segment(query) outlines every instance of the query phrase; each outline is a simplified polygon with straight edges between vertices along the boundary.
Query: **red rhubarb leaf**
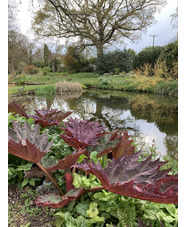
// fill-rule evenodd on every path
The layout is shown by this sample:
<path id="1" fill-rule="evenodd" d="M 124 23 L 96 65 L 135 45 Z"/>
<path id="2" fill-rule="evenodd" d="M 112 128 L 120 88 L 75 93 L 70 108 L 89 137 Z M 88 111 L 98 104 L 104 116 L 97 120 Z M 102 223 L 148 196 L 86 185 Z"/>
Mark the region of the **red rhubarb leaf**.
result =
<path id="1" fill-rule="evenodd" d="M 36 125 L 33 130 L 32 130 L 27 122 L 26 121 L 23 127 L 20 122 L 13 122 L 12 124 L 14 129 L 10 128 L 9 127 L 8 152 L 14 155 L 24 159 L 31 162 L 36 163 L 40 161 L 49 150 L 52 146 L 52 141 L 48 143 L 48 137 L 45 131 L 41 136 L 40 134 L 39 125 Z"/>
<path id="2" fill-rule="evenodd" d="M 62 160 L 58 160 L 58 163 L 57 164 L 53 166 L 47 167 L 48 172 L 49 171 L 57 169 L 64 170 L 70 169 L 72 165 L 74 165 L 78 159 L 80 155 L 86 152 L 85 148 L 84 150 L 79 151 L 75 151 L 71 154 L 67 156 L 63 159 Z"/>
<path id="3" fill-rule="evenodd" d="M 62 196 L 54 194 L 41 195 L 36 198 L 34 202 L 39 206 L 49 207 L 56 208 L 61 208 L 63 207 L 73 200 L 77 198 L 83 193 L 84 189 L 76 189 L 78 188 L 70 190 L 65 196 Z"/>
<path id="4" fill-rule="evenodd" d="M 14 102 L 13 103 L 9 103 L 8 106 L 8 112 L 10 112 L 14 114 L 19 114 L 21 116 L 26 116 L 24 117 L 28 118 L 30 117 L 26 114 L 26 110 L 25 105 Z"/>
<path id="5" fill-rule="evenodd" d="M 132 145 L 133 140 L 129 140 L 129 136 L 127 131 L 126 130 L 123 134 L 123 135 L 122 137 L 120 133 L 118 136 L 118 139 L 120 139 L 120 142 L 117 144 L 116 145 L 112 150 L 112 154 L 115 159 L 122 157 L 125 154 L 129 155 L 133 153 L 134 153 L 135 149 L 135 147 L 136 146 Z"/>
<path id="6" fill-rule="evenodd" d="M 93 162 L 86 161 L 85 160 L 83 164 L 75 165 L 74 166 L 90 174 L 96 175 L 99 179 L 104 187 L 108 190 L 114 193 L 132 197 L 140 199 L 147 200 L 160 203 L 172 203 L 177 204 L 178 200 L 178 175 L 172 176 L 168 175 L 171 169 L 163 170 L 159 168 L 167 162 L 160 162 L 159 159 L 151 163 L 151 156 L 145 160 L 141 162 L 137 162 L 139 156 L 141 152 L 137 152 L 130 155 L 125 155 L 120 158 L 111 160 L 113 162 L 109 162 L 107 167 L 104 170 L 99 161 L 97 165 Z"/>
<path id="7" fill-rule="evenodd" d="M 107 154 L 112 151 L 115 146 L 119 143 L 120 143 L 121 139 L 122 138 L 116 137 L 118 131 L 115 132 L 111 134 L 106 134 L 101 137 L 98 142 L 99 142 L 99 145 L 89 146 L 88 145 L 87 150 L 88 156 L 89 156 L 91 152 L 96 151 L 98 154 L 97 158 L 98 157 L 100 157 L 106 154 Z"/>
<path id="8" fill-rule="evenodd" d="M 58 111 L 58 109 L 46 109 L 36 110 L 36 109 L 34 110 L 36 114 L 31 116 L 30 117 L 34 119 L 36 124 L 38 123 L 39 124 L 43 127 L 54 125 L 60 125 L 62 120 L 63 120 L 67 117 L 73 112 L 70 111 L 66 112 L 66 113 L 62 111 Z"/>
<path id="9" fill-rule="evenodd" d="M 106 128 L 101 125 L 101 124 L 97 122 L 93 122 L 84 120 L 81 120 L 69 118 L 69 121 L 64 123 L 64 125 L 67 127 L 63 127 L 60 129 L 64 130 L 65 135 L 60 135 L 61 138 L 67 143 L 71 146 L 77 149 L 82 149 L 88 146 L 100 144 L 98 142 L 98 140 L 106 133 L 102 130 Z"/>

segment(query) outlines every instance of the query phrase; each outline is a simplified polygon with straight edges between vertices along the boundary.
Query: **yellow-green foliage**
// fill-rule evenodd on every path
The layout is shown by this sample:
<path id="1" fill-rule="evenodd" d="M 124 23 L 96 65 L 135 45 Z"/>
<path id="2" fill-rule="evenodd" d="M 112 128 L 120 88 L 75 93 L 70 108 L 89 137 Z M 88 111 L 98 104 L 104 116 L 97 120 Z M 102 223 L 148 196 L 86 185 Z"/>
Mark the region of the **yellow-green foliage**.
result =
<path id="1" fill-rule="evenodd" d="M 153 72 L 155 77 L 160 77 L 167 78 L 169 77 L 168 72 L 167 66 L 166 65 L 166 61 L 162 61 L 160 62 L 158 61 L 154 66 Z"/>
<path id="2" fill-rule="evenodd" d="M 80 91 L 82 91 L 82 87 L 80 83 L 76 82 L 72 83 L 74 82 L 69 82 L 63 81 L 65 82 L 58 82 L 56 85 L 56 91 L 57 93 L 64 92 Z"/>

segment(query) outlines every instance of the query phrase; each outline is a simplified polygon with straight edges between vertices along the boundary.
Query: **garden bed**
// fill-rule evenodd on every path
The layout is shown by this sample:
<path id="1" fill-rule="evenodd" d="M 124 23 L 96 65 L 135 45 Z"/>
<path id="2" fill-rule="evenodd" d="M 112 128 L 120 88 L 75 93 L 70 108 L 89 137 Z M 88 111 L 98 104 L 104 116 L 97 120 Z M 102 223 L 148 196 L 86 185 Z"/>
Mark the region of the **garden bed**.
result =
<path id="1" fill-rule="evenodd" d="M 52 216 L 53 209 L 51 208 L 39 207 L 33 202 L 33 198 L 35 197 L 35 192 L 32 188 L 28 187 L 28 186 L 20 190 L 17 184 L 8 187 L 8 203 L 9 209 L 8 218 L 9 218 L 8 222 L 8 226 L 11 227 L 20 227 L 21 225 L 25 226 L 34 227 L 50 227 L 55 226 L 50 223 L 55 220 L 53 214 Z"/>

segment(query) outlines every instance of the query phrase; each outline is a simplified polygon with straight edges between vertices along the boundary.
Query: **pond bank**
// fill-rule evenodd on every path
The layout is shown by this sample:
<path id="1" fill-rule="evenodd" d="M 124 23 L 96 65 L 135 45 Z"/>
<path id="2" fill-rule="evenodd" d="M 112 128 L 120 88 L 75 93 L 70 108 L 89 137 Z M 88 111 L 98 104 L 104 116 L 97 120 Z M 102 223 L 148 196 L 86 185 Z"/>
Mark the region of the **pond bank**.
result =
<path id="1" fill-rule="evenodd" d="M 138 76 L 131 75 L 127 76 L 111 75 L 101 75 L 93 73 L 81 73 L 71 74 L 67 73 L 64 78 L 57 75 L 53 74 L 46 76 L 31 75 L 24 77 L 19 78 L 19 82 L 21 80 L 22 84 L 19 86 L 15 86 L 11 85 L 9 88 L 9 93 L 22 93 L 18 89 L 25 87 L 24 91 L 38 89 L 43 88 L 43 91 L 48 86 L 55 88 L 57 82 L 67 81 L 74 82 L 78 82 L 82 85 L 83 89 L 87 89 L 93 88 L 105 90 L 128 91 L 152 93 L 162 95 L 166 95 L 176 97 L 178 96 L 178 80 L 167 81 L 161 78 L 152 77 Z M 16 80 L 11 80 L 10 82 L 16 82 Z M 34 84 L 35 85 L 31 85 L 31 83 Z"/>

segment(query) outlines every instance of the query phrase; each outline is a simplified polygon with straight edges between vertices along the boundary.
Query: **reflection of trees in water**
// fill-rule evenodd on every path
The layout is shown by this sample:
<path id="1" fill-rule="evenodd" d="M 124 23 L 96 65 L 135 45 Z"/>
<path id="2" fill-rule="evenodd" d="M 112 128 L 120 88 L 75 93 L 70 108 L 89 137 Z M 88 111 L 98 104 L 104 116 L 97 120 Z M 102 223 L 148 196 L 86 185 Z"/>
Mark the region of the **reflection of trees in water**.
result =
<path id="1" fill-rule="evenodd" d="M 82 95 L 82 91 L 74 91 L 72 92 L 66 92 L 56 93 L 56 97 L 61 100 L 66 100 L 76 98 L 76 99 L 80 97 Z"/>
<path id="2" fill-rule="evenodd" d="M 178 154 L 178 136 L 176 135 L 167 135 L 165 138 L 164 142 L 166 147 L 167 147 L 167 153 L 170 157 L 175 158 L 177 158 L 174 156 Z"/>
<path id="3" fill-rule="evenodd" d="M 161 132 L 164 132 L 168 134 L 174 134 L 178 129 L 177 106 L 168 105 L 158 104 L 153 101 L 155 100 L 153 100 L 150 102 L 146 103 L 142 101 L 140 102 L 135 101 L 137 100 L 132 100 L 131 103 L 130 109 L 133 116 L 137 119 L 146 119 L 148 123 L 149 122 L 155 122 Z"/>

